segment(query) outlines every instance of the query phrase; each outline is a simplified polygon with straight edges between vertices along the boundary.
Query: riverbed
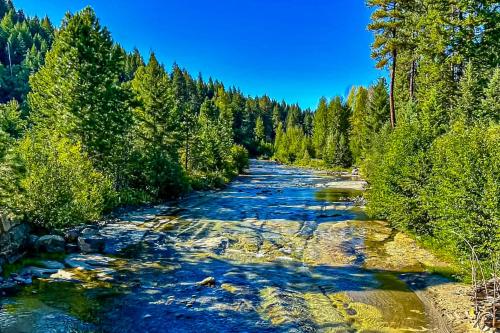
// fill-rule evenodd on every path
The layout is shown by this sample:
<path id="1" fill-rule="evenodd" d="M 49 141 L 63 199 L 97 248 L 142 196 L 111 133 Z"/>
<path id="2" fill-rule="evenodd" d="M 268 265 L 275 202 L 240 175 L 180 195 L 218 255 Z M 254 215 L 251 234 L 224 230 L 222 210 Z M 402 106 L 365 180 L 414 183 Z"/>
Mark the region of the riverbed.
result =
<path id="1" fill-rule="evenodd" d="M 31 286 L 24 287 L 16 296 L 0 298 L 0 332 L 291 332 L 443 332 L 444 323 L 422 298 L 424 286 L 412 283 L 430 267 L 442 267 L 446 265 L 407 236 L 392 229 L 384 222 L 367 219 L 363 208 L 355 204 L 362 193 L 364 181 L 347 175 L 332 176 L 325 173 L 279 165 L 271 162 L 252 161 L 249 171 L 220 191 L 196 193 L 178 202 L 129 212 L 102 226 L 99 231 L 107 238 L 104 254 L 71 254 L 64 261 L 65 267 L 48 278 L 35 280 Z M 436 276 L 429 280 L 436 286 L 452 283 L 446 279 Z"/>

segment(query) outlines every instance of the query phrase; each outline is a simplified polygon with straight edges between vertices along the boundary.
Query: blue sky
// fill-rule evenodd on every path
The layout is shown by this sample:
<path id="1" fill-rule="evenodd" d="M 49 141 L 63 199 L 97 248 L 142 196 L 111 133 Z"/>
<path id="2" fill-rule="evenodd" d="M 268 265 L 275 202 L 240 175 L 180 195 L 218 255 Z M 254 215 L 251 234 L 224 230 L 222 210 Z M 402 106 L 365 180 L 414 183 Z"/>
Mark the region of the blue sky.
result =
<path id="1" fill-rule="evenodd" d="M 366 29 L 370 13 L 363 0 L 139 0 L 52 0 L 48 1 L 14 0 L 16 7 L 24 9 L 28 15 L 49 16 L 58 27 L 65 11 L 77 11 L 89 4 L 94 8 L 102 23 L 110 29 L 115 40 L 129 50 L 136 46 L 146 57 L 152 49 L 168 69 L 175 62 L 186 68 L 195 76 L 200 71 L 206 79 L 211 76 L 224 82 L 226 86 L 235 85 L 246 94 L 254 96 L 266 94 L 273 98 L 314 108 L 321 96 L 331 97 L 338 94 L 345 96 L 352 85 L 367 85 L 383 74 L 374 68 L 374 62 L 370 57 L 370 46 L 373 35 Z"/>

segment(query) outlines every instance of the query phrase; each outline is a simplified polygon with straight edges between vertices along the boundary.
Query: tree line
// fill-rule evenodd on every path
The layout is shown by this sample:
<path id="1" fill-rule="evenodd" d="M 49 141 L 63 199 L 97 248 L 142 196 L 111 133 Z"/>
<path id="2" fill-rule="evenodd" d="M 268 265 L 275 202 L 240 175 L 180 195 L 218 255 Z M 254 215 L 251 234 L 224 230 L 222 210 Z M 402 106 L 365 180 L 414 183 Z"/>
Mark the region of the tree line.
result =
<path id="1" fill-rule="evenodd" d="M 168 72 L 152 52 L 146 62 L 137 49 L 129 53 L 113 40 L 109 31 L 101 25 L 94 11 L 89 7 L 75 14 L 67 14 L 59 28 L 55 30 L 49 19 L 28 18 L 9 1 L 1 0 L 0 12 L 3 16 L 0 28 L 0 95 L 1 100 L 0 111 L 0 206 L 3 213 L 17 215 L 42 228 L 62 228 L 69 225 L 99 219 L 102 214 L 119 206 L 152 202 L 177 197 L 192 189 L 205 189 L 223 186 L 245 168 L 248 162 L 248 153 L 271 156 L 275 130 L 273 123 L 285 119 L 289 113 L 303 114 L 298 106 L 272 100 L 268 97 L 248 97 L 236 88 L 226 88 L 220 81 L 195 77 L 175 64 Z"/>

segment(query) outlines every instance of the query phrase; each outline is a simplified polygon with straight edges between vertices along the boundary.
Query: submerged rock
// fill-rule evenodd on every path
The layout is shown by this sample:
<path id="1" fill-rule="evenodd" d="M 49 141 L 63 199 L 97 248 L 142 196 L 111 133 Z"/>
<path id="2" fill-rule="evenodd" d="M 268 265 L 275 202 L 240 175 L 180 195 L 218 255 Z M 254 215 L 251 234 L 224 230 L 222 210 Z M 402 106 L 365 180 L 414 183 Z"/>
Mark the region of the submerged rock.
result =
<path id="1" fill-rule="evenodd" d="M 43 268 L 30 266 L 23 269 L 22 274 L 25 274 L 30 275 L 37 278 L 41 278 L 49 276 L 57 272 L 58 271 L 57 267 L 56 269 L 52 268 Z"/>
<path id="2" fill-rule="evenodd" d="M 198 286 L 213 287 L 215 287 L 216 283 L 216 281 L 214 277 L 208 277 L 203 280 L 197 283 Z"/>
<path id="3" fill-rule="evenodd" d="M 55 270 L 61 269 L 65 267 L 64 264 L 61 263 L 57 261 L 49 260 L 44 260 L 39 263 L 40 266 L 47 269 L 57 269 Z"/>

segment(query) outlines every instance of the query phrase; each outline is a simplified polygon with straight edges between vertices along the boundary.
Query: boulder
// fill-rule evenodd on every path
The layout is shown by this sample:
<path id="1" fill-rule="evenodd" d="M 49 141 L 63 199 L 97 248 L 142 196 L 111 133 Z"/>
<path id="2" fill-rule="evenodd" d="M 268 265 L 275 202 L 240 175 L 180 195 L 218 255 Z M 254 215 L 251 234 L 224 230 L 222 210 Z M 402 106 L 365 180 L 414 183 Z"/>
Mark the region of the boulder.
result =
<path id="1" fill-rule="evenodd" d="M 104 251 L 105 245 L 105 241 L 104 237 L 103 237 L 97 233 L 91 234 L 84 234 L 82 231 L 82 235 L 78 238 L 78 245 L 82 253 L 101 253 Z"/>
<path id="2" fill-rule="evenodd" d="M 80 235 L 83 236 L 90 236 L 99 234 L 98 230 L 90 227 L 88 227 L 81 230 Z"/>
<path id="3" fill-rule="evenodd" d="M 36 243 L 36 248 L 38 251 L 52 253 L 64 252 L 65 250 L 65 241 L 63 237 L 56 235 L 47 235 L 39 238 Z"/>
<path id="4" fill-rule="evenodd" d="M 33 235 L 29 235 L 28 240 L 28 245 L 30 249 L 35 250 L 37 245 L 38 239 L 39 241 L 39 236 Z"/>
<path id="5" fill-rule="evenodd" d="M 16 274 L 12 276 L 12 280 L 22 285 L 28 285 L 33 283 L 32 277 L 30 275 L 26 274 L 20 275 Z"/>
<path id="6" fill-rule="evenodd" d="M 81 227 L 75 227 L 77 228 L 72 228 L 67 230 L 65 233 L 64 237 L 65 239 L 68 243 L 76 243 L 81 233 L 82 229 Z"/>

